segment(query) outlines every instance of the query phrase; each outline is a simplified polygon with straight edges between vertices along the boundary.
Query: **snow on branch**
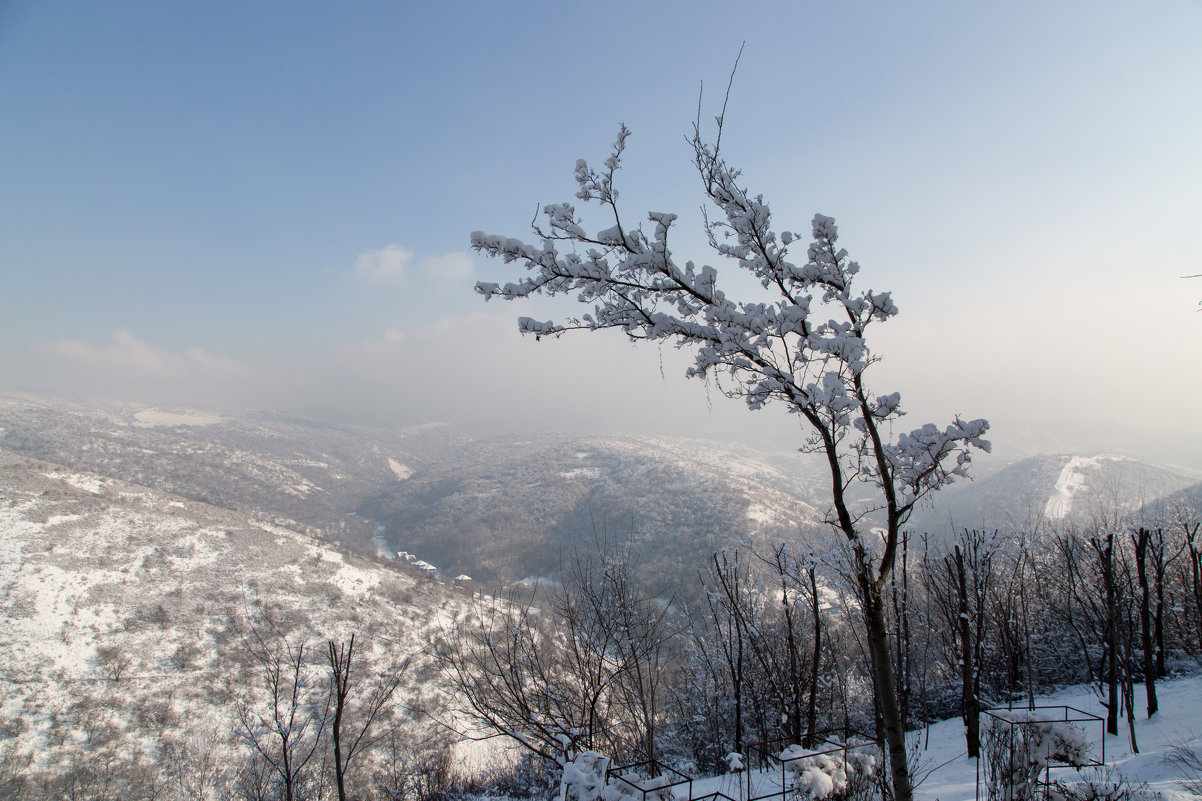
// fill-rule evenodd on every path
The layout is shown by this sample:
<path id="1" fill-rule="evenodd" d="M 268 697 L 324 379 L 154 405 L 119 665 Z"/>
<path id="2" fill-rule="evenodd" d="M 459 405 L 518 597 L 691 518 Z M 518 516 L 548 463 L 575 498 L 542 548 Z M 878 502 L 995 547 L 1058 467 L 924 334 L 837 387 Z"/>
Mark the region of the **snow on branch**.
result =
<path id="1" fill-rule="evenodd" d="M 921 497 L 967 474 L 973 447 L 988 451 L 986 420 L 956 421 L 942 429 L 928 424 L 886 444 L 882 434 L 903 413 L 899 393 L 873 394 L 863 382 L 863 375 L 877 359 L 865 339 L 869 327 L 899 314 L 891 293 L 855 287 L 860 267 L 840 245 L 836 220 L 818 213 L 812 218 L 804 263 L 793 261 L 790 250 L 800 239 L 793 231 L 776 231 L 768 202 L 742 188 L 739 175 L 695 129 L 693 138 L 694 160 L 707 196 L 720 215 L 705 224 L 711 251 L 757 278 L 769 300 L 736 301 L 719 289 L 719 269 L 676 260 L 668 244 L 677 215 L 660 212 L 647 213 L 643 226 L 627 227 L 620 214 L 614 182 L 630 131 L 623 125 L 602 170 L 594 170 L 584 159 L 575 163 L 576 201 L 600 206 L 608 222 L 591 234 L 572 203 L 548 204 L 542 211 L 543 223 L 534 225 L 535 243 L 476 231 L 470 241 L 476 251 L 525 266 L 526 275 L 511 283 L 479 282 L 475 288 L 485 299 L 572 295 L 592 312 L 556 322 L 520 318 L 520 331 L 540 337 L 575 330 L 618 329 L 631 339 L 666 342 L 693 350 L 688 377 L 730 377 L 721 388 L 756 410 L 774 402 L 805 418 L 813 431 L 810 448 L 828 453 L 838 488 L 857 479 L 883 488 L 887 497 L 872 507 L 889 510 L 894 528 Z M 850 537 L 856 514 L 836 514 Z"/>

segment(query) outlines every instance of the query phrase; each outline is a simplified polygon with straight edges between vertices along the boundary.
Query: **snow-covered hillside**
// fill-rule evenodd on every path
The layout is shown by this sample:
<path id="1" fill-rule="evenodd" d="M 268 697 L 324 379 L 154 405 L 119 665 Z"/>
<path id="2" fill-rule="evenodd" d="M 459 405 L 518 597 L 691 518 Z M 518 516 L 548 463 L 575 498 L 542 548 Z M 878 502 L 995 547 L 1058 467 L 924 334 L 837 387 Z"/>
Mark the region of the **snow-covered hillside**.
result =
<path id="1" fill-rule="evenodd" d="M 1129 457 L 1112 454 L 1061 454 L 1030 457 L 1006 466 L 973 482 L 962 482 L 946 489 L 935 498 L 933 507 L 919 509 L 912 521 L 913 528 L 934 532 L 967 527 L 1008 530 L 1024 528 L 1029 531 L 1046 525 L 1113 523 L 1146 507 L 1153 509 L 1160 500 L 1202 483 L 1202 475 L 1184 469 L 1156 466 Z"/>
<path id="2" fill-rule="evenodd" d="M 367 498 L 404 476 L 439 460 L 465 437 L 446 426 L 430 425 L 394 430 L 330 424 L 291 415 L 264 412 L 224 411 L 220 413 L 191 409 L 71 403 L 26 397 L 0 396 L 0 445 L 42 459 L 274 520 L 292 528 L 309 529 L 349 542 L 366 543 L 374 531 L 370 524 L 346 516 Z"/>
<path id="3" fill-rule="evenodd" d="M 319 539 L 242 514 L 0 449 L 0 663 L 0 732 L 6 754 L 33 757 L 35 767 L 55 769 L 98 721 L 132 753 L 144 752 L 156 742 L 181 741 L 207 731 L 228 746 L 233 729 L 233 702 L 245 685 L 248 660 L 243 634 L 259 622 L 270 618 L 295 641 L 307 640 L 320 651 L 328 640 L 346 641 L 354 632 L 363 666 L 376 672 L 412 656 L 400 695 L 410 705 L 441 693 L 427 650 L 437 631 L 466 603 L 469 596 L 394 566 L 337 550 Z"/>
<path id="4" fill-rule="evenodd" d="M 617 546 L 631 540 L 641 563 L 658 576 L 678 576 L 691 587 L 710 554 L 744 541 L 770 542 L 798 536 L 799 529 L 822 528 L 822 509 L 807 501 L 816 491 L 804 481 L 810 474 L 795 453 L 793 474 L 752 452 L 693 440 L 612 435 L 592 436 L 546 433 L 475 440 L 405 480 L 389 485 L 356 512 L 382 525 L 394 550 L 413 552 L 452 573 L 462 572 L 496 586 L 557 571 L 562 559 L 574 551 L 592 552 L 603 541 Z"/>
<path id="5" fill-rule="evenodd" d="M 643 563 L 660 575 L 690 577 L 710 553 L 742 542 L 780 543 L 821 525 L 830 502 L 829 476 L 820 460 L 797 453 L 798 443 L 780 443 L 777 450 L 679 437 L 537 433 L 474 437 L 445 425 L 431 424 L 395 430 L 328 424 L 294 415 L 59 402 L 26 397 L 0 396 L 0 446 L 83 470 L 223 506 L 371 552 L 373 539 L 391 551 L 407 551 L 453 575 L 466 574 L 494 589 L 516 580 L 553 573 L 566 553 L 593 549 L 599 540 L 634 540 Z M 908 527 L 940 537 L 962 528 L 1010 529 L 1108 520 L 1201 486 L 1202 475 L 1113 455 L 1040 455 L 1002 466 L 983 456 L 974 466 L 975 482 L 957 482 L 917 509 Z"/>
<path id="6" fill-rule="evenodd" d="M 428 705 L 442 711 L 454 708 L 429 657 L 429 646 L 443 626 L 463 612 L 471 593 L 422 578 L 398 565 L 335 548 L 322 538 L 280 525 L 265 514 L 248 514 L 0 448 L 0 641 L 0 782 L 12 754 L 49 773 L 68 775 L 71 759 L 108 753 L 143 754 L 202 735 L 218 743 L 229 765 L 241 758 L 232 737 L 238 694 L 253 672 L 243 638 L 248 627 L 268 618 L 319 648 L 327 640 L 345 641 L 354 631 L 372 672 L 413 656 L 402 691 L 405 707 Z M 410 473 L 383 460 L 393 483 L 385 498 L 400 499 L 450 531 L 456 527 L 456 504 L 480 512 L 481 540 L 521 528 L 497 513 L 505 504 L 562 524 L 564 509 L 586 520 L 590 505 L 611 502 L 662 516 L 651 532 L 705 557 L 716 540 L 697 540 L 697 532 L 734 537 L 796 499 L 783 472 L 746 454 L 726 463 L 700 443 L 640 438 L 548 437 L 477 442 L 457 456 Z M 1106 756 L 1135 781 L 1146 781 L 1174 799 L 1173 770 L 1159 759 L 1166 747 L 1188 741 L 1202 748 L 1202 680 L 1181 679 L 1161 685 L 1161 714 L 1136 726 L 1142 754 L 1131 755 L 1124 736 L 1106 738 Z M 974 797 L 976 767 L 964 758 L 960 723 L 951 721 L 932 726 L 920 763 L 935 769 L 920 788 L 921 798 L 955 801 Z M 1064 457 L 1047 457 L 1028 473 L 1044 489 L 1042 517 L 1062 508 L 1071 515 L 1085 490 L 1116 465 L 1134 475 L 1122 460 Z M 1065 692 L 1046 701 L 1099 711 L 1089 691 Z M 142 421 L 210 428 L 219 422 L 176 416 Z M 1001 497 L 1013 481 L 981 482 Z M 666 550 L 646 566 L 662 571 Z M 653 499 L 676 498 L 664 511 Z M 491 544 L 513 550 L 513 541 Z"/>

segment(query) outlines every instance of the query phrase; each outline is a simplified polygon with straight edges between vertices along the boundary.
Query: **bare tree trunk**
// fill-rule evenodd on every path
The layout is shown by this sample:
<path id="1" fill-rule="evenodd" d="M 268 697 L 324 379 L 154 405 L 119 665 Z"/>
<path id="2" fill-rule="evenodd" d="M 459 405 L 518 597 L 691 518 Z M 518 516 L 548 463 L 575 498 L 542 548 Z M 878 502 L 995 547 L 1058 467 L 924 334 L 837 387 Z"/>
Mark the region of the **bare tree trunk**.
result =
<path id="1" fill-rule="evenodd" d="M 744 736 L 743 708 L 743 695 L 744 647 L 742 630 L 736 620 L 734 627 L 737 640 L 735 650 L 735 657 L 732 664 L 732 687 L 735 697 L 735 728 L 734 751 L 743 754 Z"/>
<path id="2" fill-rule="evenodd" d="M 733 751 L 742 754 L 744 749 L 744 718 L 743 705 L 745 690 L 745 649 L 744 639 L 748 625 L 745 619 L 743 581 L 745 568 L 740 567 L 737 551 L 732 564 L 725 555 L 713 554 L 710 575 L 722 594 L 707 592 L 707 598 L 711 614 L 726 663 L 735 707 Z"/>
<path id="3" fill-rule="evenodd" d="M 1141 526 L 1132 537 L 1135 547 L 1135 552 L 1138 584 L 1140 593 L 1139 610 L 1141 629 L 1141 641 L 1143 652 L 1143 668 L 1147 710 L 1147 715 L 1150 719 L 1159 710 L 1155 684 L 1156 670 L 1151 627 L 1150 593 L 1147 572 L 1147 554 L 1151 531 Z"/>
<path id="4" fill-rule="evenodd" d="M 1134 626 L 1130 616 L 1130 608 L 1128 604 L 1126 619 L 1128 633 L 1123 639 L 1123 694 L 1129 733 L 1129 740 L 1132 754 L 1139 754 L 1135 728 L 1134 695 L 1134 667 L 1132 651 L 1133 630 Z M 1147 661 L 1145 657 L 1145 666 Z"/>
<path id="5" fill-rule="evenodd" d="M 896 673 L 899 711 L 903 730 L 909 729 L 910 698 L 912 686 L 911 675 L 911 641 L 908 608 L 909 603 L 908 582 L 908 533 L 903 531 L 901 535 L 901 570 L 893 571 L 892 592 L 893 610 L 897 628 Z"/>
<path id="6" fill-rule="evenodd" d="M 810 565 L 808 572 L 811 595 L 811 608 L 813 620 L 814 637 L 808 694 L 806 743 L 808 748 L 813 745 L 816 732 L 817 696 L 822 648 L 822 627 L 820 615 L 820 602 L 816 579 L 816 568 Z"/>
<path id="7" fill-rule="evenodd" d="M 966 729 L 966 744 L 969 758 L 978 758 L 980 748 L 979 725 L 979 705 L 975 688 L 974 646 L 969 611 L 967 577 L 963 551 L 958 543 L 954 549 L 954 564 L 958 602 L 958 615 L 960 635 L 960 660 L 962 687 L 962 699 Z M 949 564 L 949 572 L 953 568 Z"/>
<path id="8" fill-rule="evenodd" d="M 1031 644 L 1031 631 L 1026 574 L 1027 564 L 1031 565 L 1033 578 L 1038 582 L 1038 574 L 1024 547 L 1018 561 L 1017 580 L 1019 591 L 1019 606 L 1023 636 L 1023 659 L 1026 694 L 1029 708 L 1033 709 L 1035 705 L 1035 684 L 1033 650 Z M 984 627 L 983 618 L 977 632 L 977 647 L 979 653 L 983 647 L 982 643 Z M 979 700 L 980 675 L 979 677 L 981 660 L 978 659 L 977 695 Z M 1038 585 L 1035 593 L 1038 597 Z"/>
<path id="9" fill-rule="evenodd" d="M 800 670 L 794 622 L 788 587 L 785 550 L 783 545 L 775 554 L 776 564 L 781 586 L 781 597 L 786 628 L 786 643 L 788 658 L 788 737 L 790 742 L 797 743 L 801 741 L 801 727 Z"/>
<path id="10" fill-rule="evenodd" d="M 1166 559 L 1166 541 L 1164 529 L 1159 527 L 1154 533 L 1152 540 L 1153 570 L 1156 587 L 1156 599 L 1155 608 L 1152 616 L 1155 645 L 1155 670 L 1157 678 L 1165 678 L 1167 674 L 1165 659 L 1165 621 L 1164 617 L 1165 603 L 1165 580 L 1169 565 L 1181 554 L 1185 546 L 1185 542 L 1175 555 Z"/>
<path id="11" fill-rule="evenodd" d="M 345 780 L 345 771 L 346 763 L 343 758 L 342 745 L 342 726 L 350 684 L 350 677 L 355 635 L 353 633 L 346 648 L 338 647 L 333 640 L 328 641 L 328 662 L 331 672 L 334 708 L 334 714 L 331 731 L 334 751 L 334 763 L 336 783 L 339 801 L 346 801 Z"/>
<path id="12" fill-rule="evenodd" d="M 913 794 L 906 751 L 905 734 L 896 693 L 887 629 L 884 614 L 884 601 L 880 592 L 873 584 L 870 577 L 861 574 L 860 579 L 864 596 L 865 611 L 869 650 L 877 681 L 877 690 L 894 793 L 894 801 L 911 801 Z"/>
<path id="13" fill-rule="evenodd" d="M 283 786 L 285 801 L 293 801 L 297 786 L 302 783 L 308 765 L 324 741 L 331 698 L 323 693 L 322 686 L 313 686 L 309 672 L 310 665 L 305 655 L 307 645 L 301 638 L 294 642 L 269 618 L 260 626 L 252 626 L 241 637 L 243 646 L 260 678 L 257 697 L 242 698 L 230 687 L 230 696 L 238 705 L 237 733 L 254 757 L 261 757 Z"/>
<path id="14" fill-rule="evenodd" d="M 1093 660 L 1089 649 L 1091 639 L 1087 637 L 1089 625 L 1087 621 L 1078 622 L 1078 617 L 1088 617 L 1083 612 L 1087 608 L 1086 597 L 1091 594 L 1092 587 L 1085 589 L 1087 584 L 1078 557 L 1078 538 L 1070 533 L 1057 538 L 1056 545 L 1064 557 L 1064 573 L 1067 580 L 1067 598 L 1064 605 L 1067 624 L 1076 636 L 1090 683 L 1096 680 L 1100 687 L 1103 680 L 1103 667 L 1099 662 L 1096 672 Z M 1079 605 L 1082 609 L 1082 614 L 1078 615 L 1076 611 Z"/>
<path id="15" fill-rule="evenodd" d="M 1196 542 L 1200 524 L 1196 523 L 1191 524 L 1183 523 L 1186 543 L 1189 558 L 1195 609 L 1197 614 L 1197 631 L 1199 649 L 1202 650 L 1202 550 L 1198 546 Z"/>
<path id="16" fill-rule="evenodd" d="M 1107 674 L 1106 678 L 1108 702 L 1107 707 L 1107 733 L 1114 735 L 1118 735 L 1118 719 L 1119 645 L 1117 596 L 1114 573 L 1113 550 L 1113 533 L 1107 533 L 1104 545 L 1097 537 L 1092 539 L 1093 546 L 1098 555 L 1103 579 L 1105 602 L 1106 630 Z"/>

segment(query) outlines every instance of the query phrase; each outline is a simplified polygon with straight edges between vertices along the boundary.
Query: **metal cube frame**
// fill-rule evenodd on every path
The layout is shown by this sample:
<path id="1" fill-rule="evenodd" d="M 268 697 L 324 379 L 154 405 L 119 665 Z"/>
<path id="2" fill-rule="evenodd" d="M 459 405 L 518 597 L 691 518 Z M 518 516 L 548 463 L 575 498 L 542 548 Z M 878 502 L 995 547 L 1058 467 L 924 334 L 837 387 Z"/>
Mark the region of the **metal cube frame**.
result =
<path id="1" fill-rule="evenodd" d="M 1105 765 L 1105 718 L 1070 705 L 1049 705 L 1017 709 L 1000 707 L 981 711 L 981 715 L 1007 725 L 1011 730 L 1011 757 L 1013 759 L 1014 727 L 1027 727 L 1050 722 L 1067 723 L 1098 724 L 1101 730 L 1101 754 L 1099 759 L 1077 764 L 1070 764 L 1050 759 L 1043 769 L 1043 779 L 1036 778 L 1036 784 L 1043 788 L 1043 795 L 1046 799 L 1051 783 L 1051 769 L 1071 767 L 1078 770 L 1085 767 L 1100 767 Z M 975 793 L 977 801 L 982 801 L 981 772 L 982 757 L 978 757 L 977 764 Z M 1044 717 L 1023 719 L 1014 715 L 1023 715 L 1032 716 L 1043 712 Z"/>
<path id="2" fill-rule="evenodd" d="M 764 799 L 778 797 L 784 798 L 790 790 L 787 784 L 786 775 L 789 765 L 803 759 L 843 752 L 844 762 L 849 751 L 870 747 L 882 751 L 881 742 L 853 728 L 823 730 L 815 734 L 814 744 L 805 752 L 789 758 L 781 758 L 780 754 L 787 746 L 798 744 L 784 737 L 748 744 L 748 764 L 744 773 L 746 785 L 745 801 L 760 801 Z M 753 795 L 752 778 L 752 764 L 754 760 L 761 769 L 773 765 L 778 765 L 780 770 L 779 789 L 758 795 Z M 852 742 L 853 737 L 860 742 Z"/>
<path id="3" fill-rule="evenodd" d="M 671 788 L 687 785 L 688 789 L 688 798 L 692 801 L 692 789 L 693 777 L 679 771 L 661 763 L 657 759 L 615 767 L 610 767 L 607 772 L 607 778 L 618 782 L 631 788 L 640 795 L 641 801 L 647 801 L 648 794 L 657 794 L 665 790 L 672 792 Z M 637 772 L 642 769 L 651 774 L 648 778 L 656 778 L 660 776 L 666 776 L 673 779 L 654 788 L 644 788 L 638 783 L 630 780 L 623 774 Z M 720 794 L 708 794 L 705 798 Z"/>

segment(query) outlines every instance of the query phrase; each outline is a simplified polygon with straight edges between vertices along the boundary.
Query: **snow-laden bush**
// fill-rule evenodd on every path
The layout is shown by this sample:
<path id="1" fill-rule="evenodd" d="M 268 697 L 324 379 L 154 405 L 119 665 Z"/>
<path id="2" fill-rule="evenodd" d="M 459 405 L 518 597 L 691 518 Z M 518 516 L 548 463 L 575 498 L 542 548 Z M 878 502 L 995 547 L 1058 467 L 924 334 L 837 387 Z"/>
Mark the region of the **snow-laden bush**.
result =
<path id="1" fill-rule="evenodd" d="M 1005 719 L 994 717 L 987 719 L 984 734 L 984 753 L 986 780 L 990 798 L 1000 801 L 1024 801 L 1035 798 L 1035 790 L 1040 774 L 1051 764 L 1080 767 L 1090 763 L 1088 739 L 1080 728 L 1068 722 L 1053 720 L 1041 720 L 1028 713 L 1012 713 Z"/>
<path id="2" fill-rule="evenodd" d="M 789 775 L 788 785 L 798 799 L 848 799 L 858 797 L 864 788 L 870 785 L 877 766 L 877 760 L 874 754 L 857 749 L 838 750 L 820 754 L 811 754 L 800 746 L 792 744 L 779 754 Z"/>
<path id="3" fill-rule="evenodd" d="M 567 762 L 563 768 L 558 801 L 596 801 L 603 796 L 606 786 L 607 772 L 610 760 L 594 751 L 584 751 L 577 755 L 574 760 Z"/>

